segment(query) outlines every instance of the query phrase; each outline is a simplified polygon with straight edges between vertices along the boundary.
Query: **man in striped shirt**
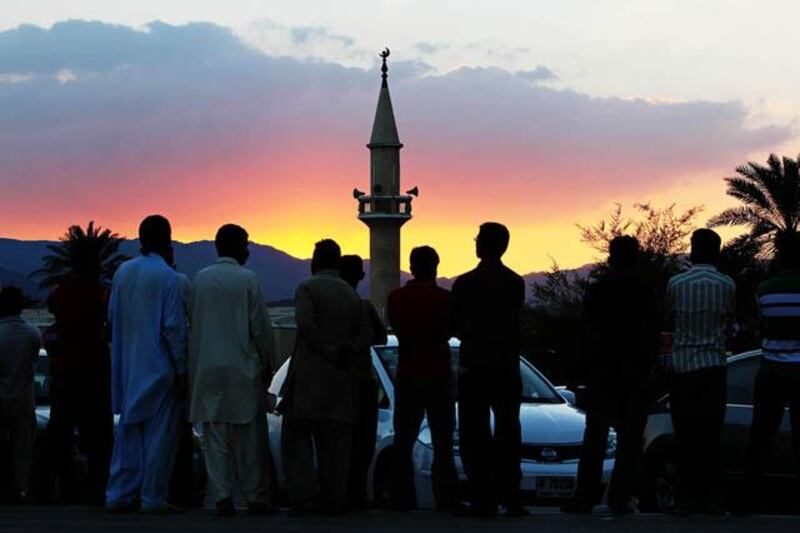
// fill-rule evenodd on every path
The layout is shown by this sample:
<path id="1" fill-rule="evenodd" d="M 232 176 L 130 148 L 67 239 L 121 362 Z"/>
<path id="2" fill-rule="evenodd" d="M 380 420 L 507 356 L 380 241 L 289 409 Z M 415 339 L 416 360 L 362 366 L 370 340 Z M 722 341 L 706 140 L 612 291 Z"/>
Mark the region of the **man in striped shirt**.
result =
<path id="1" fill-rule="evenodd" d="M 671 387 L 671 412 L 676 440 L 679 482 L 679 509 L 682 514 L 719 511 L 721 494 L 719 490 L 720 467 L 719 460 L 722 428 L 725 414 L 726 390 L 726 344 L 729 326 L 735 310 L 735 283 L 731 278 L 717 271 L 716 266 L 720 255 L 721 240 L 718 234 L 708 229 L 699 229 L 692 236 L 691 260 L 693 265 L 689 270 L 670 279 L 667 289 L 665 305 L 669 324 L 674 332 L 673 362 L 674 366 Z"/>
<path id="2" fill-rule="evenodd" d="M 747 463 L 747 486 L 751 496 L 746 503 L 754 504 L 763 467 L 782 419 L 787 403 L 790 409 L 795 456 L 800 460 L 800 236 L 796 233 L 785 233 L 778 236 L 776 243 L 781 269 L 780 274 L 760 284 L 757 293 L 763 327 L 762 362 L 755 380 L 753 417 Z"/>

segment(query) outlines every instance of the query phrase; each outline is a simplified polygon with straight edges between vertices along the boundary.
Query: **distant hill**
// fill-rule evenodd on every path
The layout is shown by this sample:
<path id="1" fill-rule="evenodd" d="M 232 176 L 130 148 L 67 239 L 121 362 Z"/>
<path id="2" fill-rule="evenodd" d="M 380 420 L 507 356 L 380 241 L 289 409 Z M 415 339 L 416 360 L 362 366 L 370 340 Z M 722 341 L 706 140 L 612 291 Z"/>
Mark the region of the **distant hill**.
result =
<path id="1" fill-rule="evenodd" d="M 251 256 L 246 266 L 260 275 L 266 296 L 270 302 L 285 304 L 291 303 L 296 285 L 310 274 L 310 260 L 296 258 L 271 246 L 258 244 L 251 244 L 250 248 Z M 46 246 L 54 241 L 24 241 L 4 238 L 0 238 L 0 284 L 12 284 L 20 286 L 33 298 L 44 299 L 47 292 L 39 290 L 37 281 L 29 278 L 29 274 L 41 267 L 41 258 L 47 253 Z M 213 262 L 217 258 L 214 243 L 210 241 L 199 241 L 190 243 L 174 243 L 176 261 L 179 271 L 192 278 L 196 272 Z M 139 240 L 128 240 L 121 245 L 121 252 L 132 257 L 139 254 Z M 524 276 L 528 284 L 543 280 L 544 272 L 534 272 Z M 438 281 L 443 287 L 450 288 L 456 278 L 442 278 Z M 369 292 L 368 277 L 359 289 L 364 296 Z M 409 274 L 404 272 L 401 277 L 403 282 L 410 278 Z M 575 270 L 582 272 L 588 272 L 588 265 Z M 365 261 L 365 270 L 369 270 L 369 262 Z"/>

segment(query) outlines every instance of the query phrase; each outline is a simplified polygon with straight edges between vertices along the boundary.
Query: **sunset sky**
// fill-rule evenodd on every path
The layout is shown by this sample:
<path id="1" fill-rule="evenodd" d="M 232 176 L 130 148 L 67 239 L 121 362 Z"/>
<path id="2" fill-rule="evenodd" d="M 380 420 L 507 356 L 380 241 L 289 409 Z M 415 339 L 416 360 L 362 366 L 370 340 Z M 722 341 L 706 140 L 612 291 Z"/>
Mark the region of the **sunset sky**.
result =
<path id="1" fill-rule="evenodd" d="M 402 187 L 420 186 L 412 221 L 403 228 L 404 257 L 413 245 L 429 243 L 441 251 L 441 274 L 453 275 L 473 265 L 473 238 L 480 221 L 497 220 L 513 230 L 508 264 L 523 272 L 546 269 L 553 258 L 565 267 L 592 261 L 595 252 L 580 243 L 575 223 L 594 223 L 616 203 L 705 204 L 704 220 L 727 205 L 722 178 L 747 160 L 764 161 L 770 152 L 796 157 L 800 149 L 797 114 L 800 82 L 800 4 L 795 1 L 590 0 L 465 2 L 461 1 L 193 1 L 11 0 L 0 11 L 0 237 L 56 239 L 69 224 L 92 220 L 132 237 L 142 216 L 158 211 L 171 218 L 177 240 L 210 239 L 220 223 L 237 222 L 249 229 L 252 239 L 305 258 L 320 237 L 335 237 L 347 252 L 368 254 L 368 232 L 356 218 L 352 188 L 368 188 L 368 141 L 380 82 L 378 50 L 391 47 L 389 82 L 402 143 Z"/>

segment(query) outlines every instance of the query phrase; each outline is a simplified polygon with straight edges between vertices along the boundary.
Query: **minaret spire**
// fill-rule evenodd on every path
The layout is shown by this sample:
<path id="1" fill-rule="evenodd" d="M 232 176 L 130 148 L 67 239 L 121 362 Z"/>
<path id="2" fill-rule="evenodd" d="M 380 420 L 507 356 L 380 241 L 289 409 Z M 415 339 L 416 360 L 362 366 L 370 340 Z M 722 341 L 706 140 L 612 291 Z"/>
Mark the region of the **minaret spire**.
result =
<path id="1" fill-rule="evenodd" d="M 353 195 L 358 202 L 358 218 L 370 228 L 370 298 L 384 319 L 386 302 L 389 292 L 400 285 L 400 229 L 411 217 L 412 198 L 418 195 L 418 188 L 414 187 L 402 195 L 400 184 L 400 150 L 403 146 L 399 138 L 387 82 L 389 49 L 385 48 L 379 55 L 382 60 L 381 70 L 382 80 L 369 144 L 370 156 L 370 189 L 369 194 L 354 188 Z"/>
<path id="2" fill-rule="evenodd" d="M 390 51 L 387 46 L 379 55 L 382 59 L 382 65 L 381 69 L 382 75 L 382 83 L 381 88 L 388 88 L 387 77 L 388 79 L 388 72 L 387 59 L 390 55 Z"/>

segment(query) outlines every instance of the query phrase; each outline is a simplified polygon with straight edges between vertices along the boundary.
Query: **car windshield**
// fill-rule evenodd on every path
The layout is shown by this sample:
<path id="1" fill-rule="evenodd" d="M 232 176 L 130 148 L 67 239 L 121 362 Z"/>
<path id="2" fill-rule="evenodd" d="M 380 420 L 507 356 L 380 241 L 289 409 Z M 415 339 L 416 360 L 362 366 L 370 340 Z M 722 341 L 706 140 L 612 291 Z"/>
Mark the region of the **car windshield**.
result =
<path id="1" fill-rule="evenodd" d="M 522 384 L 524 403 L 563 403 L 564 401 L 561 397 L 530 364 L 520 358 L 520 372 Z M 375 350 L 393 382 L 396 377 L 399 355 L 398 346 L 375 346 Z M 451 347 L 451 363 L 454 376 L 458 376 L 459 349 Z M 454 379 L 454 388 L 457 394 L 457 379 Z"/>

